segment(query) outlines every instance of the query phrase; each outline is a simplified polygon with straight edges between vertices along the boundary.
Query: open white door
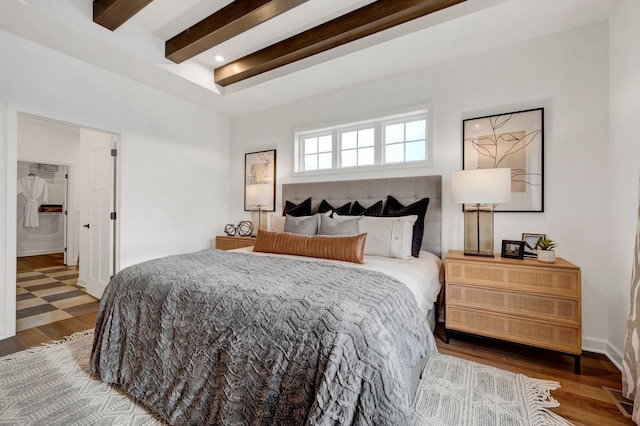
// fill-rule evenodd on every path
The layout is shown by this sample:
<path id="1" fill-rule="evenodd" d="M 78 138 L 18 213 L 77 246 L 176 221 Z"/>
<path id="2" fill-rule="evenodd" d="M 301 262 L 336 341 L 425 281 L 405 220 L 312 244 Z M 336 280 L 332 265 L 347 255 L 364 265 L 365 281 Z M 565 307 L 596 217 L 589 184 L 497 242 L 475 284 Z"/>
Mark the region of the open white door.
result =
<path id="1" fill-rule="evenodd" d="M 83 132 L 82 144 L 88 144 L 88 171 L 88 217 L 88 222 L 84 222 L 82 232 L 88 233 L 86 260 L 81 260 L 81 268 L 88 268 L 85 272 L 87 293 L 97 298 L 101 298 L 112 273 L 111 268 L 113 257 L 113 242 L 110 238 L 114 235 L 113 228 L 114 224 L 110 214 L 114 211 L 114 169 L 115 157 L 111 154 L 114 147 L 113 135 L 101 132 L 87 130 Z"/>

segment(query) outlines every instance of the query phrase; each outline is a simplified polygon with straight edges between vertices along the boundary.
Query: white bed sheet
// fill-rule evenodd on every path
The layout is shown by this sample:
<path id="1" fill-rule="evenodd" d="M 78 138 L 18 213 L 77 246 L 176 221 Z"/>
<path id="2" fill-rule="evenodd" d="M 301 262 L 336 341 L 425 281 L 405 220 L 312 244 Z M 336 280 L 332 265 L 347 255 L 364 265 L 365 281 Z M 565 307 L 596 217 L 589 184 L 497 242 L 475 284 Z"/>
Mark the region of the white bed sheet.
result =
<path id="1" fill-rule="evenodd" d="M 441 259 L 427 251 L 420 251 L 420 258 L 401 259 L 376 256 L 364 256 L 365 264 L 358 264 L 349 262 L 300 256 L 287 255 L 257 252 L 253 252 L 253 246 L 237 249 L 231 251 L 249 253 L 256 255 L 278 256 L 294 258 L 307 261 L 323 261 L 381 272 L 395 278 L 407 286 L 413 294 L 420 309 L 427 315 L 433 308 L 441 289 L 440 272 L 442 265 Z"/>

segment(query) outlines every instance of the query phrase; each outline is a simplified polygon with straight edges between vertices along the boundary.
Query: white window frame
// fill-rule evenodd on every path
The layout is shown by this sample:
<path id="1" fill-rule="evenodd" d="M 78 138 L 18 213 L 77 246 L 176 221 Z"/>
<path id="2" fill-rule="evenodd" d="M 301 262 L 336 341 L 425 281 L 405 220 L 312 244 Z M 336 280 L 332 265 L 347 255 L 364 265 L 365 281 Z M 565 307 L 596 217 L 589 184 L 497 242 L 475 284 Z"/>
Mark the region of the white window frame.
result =
<path id="1" fill-rule="evenodd" d="M 381 132 L 380 132 L 382 139 L 381 146 L 382 150 L 383 164 L 407 164 L 419 162 L 429 161 L 429 136 L 430 124 L 428 118 L 421 114 L 417 114 L 415 115 L 392 119 L 381 122 Z M 406 160 L 406 144 L 417 140 L 406 141 L 406 127 L 405 128 L 405 137 L 403 141 L 396 142 L 392 144 L 402 144 L 404 151 L 404 161 L 389 163 L 386 162 L 386 134 L 385 130 L 386 126 L 398 124 L 403 124 L 406 126 L 406 123 L 422 120 L 423 118 L 426 122 L 425 137 L 425 160 Z"/>
<path id="2" fill-rule="evenodd" d="M 331 170 L 340 169 L 348 169 L 372 166 L 379 164 L 378 155 L 379 150 L 377 148 L 379 144 L 378 138 L 379 130 L 375 124 L 376 123 L 364 123 L 356 126 L 342 127 L 336 128 L 336 136 L 338 139 L 336 144 L 337 148 L 337 162 L 333 165 L 337 164 L 338 165 Z M 343 149 L 342 142 L 342 133 L 355 132 L 368 129 L 373 129 L 374 133 L 374 142 L 373 146 L 374 150 L 374 163 L 370 165 L 343 166 L 342 161 L 342 153 L 347 149 Z M 349 148 L 348 150 L 354 149 L 357 157 L 359 149 L 365 148 L 357 146 L 354 148 Z"/>
<path id="3" fill-rule="evenodd" d="M 332 137 L 332 148 L 331 152 L 332 156 L 332 167 L 322 169 L 318 167 L 308 172 L 321 172 L 327 170 L 333 170 L 333 164 L 335 164 L 335 135 L 331 132 L 323 131 L 314 132 L 302 135 L 298 143 L 301 152 L 300 157 L 300 165 L 305 165 L 305 157 L 308 155 L 315 155 L 317 165 L 319 166 L 318 158 L 320 154 L 328 153 L 325 151 L 320 151 L 319 140 L 317 143 L 317 151 L 312 154 L 308 154 L 304 151 L 305 143 L 304 143 L 306 139 L 315 138 L 320 139 L 321 137 L 330 136 Z"/>
<path id="4" fill-rule="evenodd" d="M 433 114 L 431 105 L 423 106 L 416 108 L 408 109 L 403 112 L 396 111 L 370 118 L 363 118 L 346 123 L 334 123 L 319 127 L 294 130 L 293 137 L 294 146 L 293 167 L 293 175 L 322 174 L 333 174 L 343 172 L 351 172 L 361 170 L 384 170 L 396 168 L 419 167 L 434 167 Z M 385 163 L 385 143 L 384 126 L 391 124 L 414 121 L 421 119 L 426 119 L 425 150 L 426 160 L 418 160 L 389 163 Z M 345 132 L 361 130 L 369 128 L 374 128 L 374 165 L 359 165 L 343 167 L 341 163 L 342 159 L 341 134 Z M 327 169 L 303 170 L 305 153 L 304 148 L 304 139 L 311 137 L 318 137 L 328 134 L 332 134 L 332 167 Z"/>

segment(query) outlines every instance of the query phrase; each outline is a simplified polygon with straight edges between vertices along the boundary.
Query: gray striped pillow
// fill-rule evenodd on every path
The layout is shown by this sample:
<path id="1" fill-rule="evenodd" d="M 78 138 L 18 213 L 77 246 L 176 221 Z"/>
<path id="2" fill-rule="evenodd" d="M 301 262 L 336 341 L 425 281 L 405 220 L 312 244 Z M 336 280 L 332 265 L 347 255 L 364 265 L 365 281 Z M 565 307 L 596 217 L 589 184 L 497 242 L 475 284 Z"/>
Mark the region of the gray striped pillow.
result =
<path id="1" fill-rule="evenodd" d="M 319 214 L 316 214 L 312 216 L 300 217 L 295 217 L 290 215 L 286 215 L 284 226 L 284 232 L 292 233 L 294 234 L 311 236 L 312 235 L 316 235 L 318 231 L 318 226 Z"/>
<path id="2" fill-rule="evenodd" d="M 318 235 L 337 236 L 352 236 L 359 235 L 359 222 L 364 216 L 360 216 L 340 221 L 338 221 L 328 216 L 321 215 Z"/>

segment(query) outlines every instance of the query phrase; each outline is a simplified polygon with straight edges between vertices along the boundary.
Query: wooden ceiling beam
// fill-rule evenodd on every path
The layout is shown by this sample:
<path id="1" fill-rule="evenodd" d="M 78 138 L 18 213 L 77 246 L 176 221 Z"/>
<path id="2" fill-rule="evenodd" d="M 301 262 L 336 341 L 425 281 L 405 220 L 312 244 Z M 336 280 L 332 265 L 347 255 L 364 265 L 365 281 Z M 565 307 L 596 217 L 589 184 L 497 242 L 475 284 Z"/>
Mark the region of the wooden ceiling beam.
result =
<path id="1" fill-rule="evenodd" d="M 219 10 L 213 14 L 172 38 L 165 43 L 165 57 L 176 63 L 180 63 L 197 55 L 219 44 L 304 3 L 309 0 L 236 0 Z"/>
<path id="2" fill-rule="evenodd" d="M 214 82 L 222 86 L 226 86 L 348 43 L 370 35 L 463 2 L 467 0 L 378 0 L 368 5 L 327 22 L 215 69 L 214 74 Z"/>
<path id="3" fill-rule="evenodd" d="M 93 21 L 104 27 L 113 31 L 123 24 L 146 6 L 154 0 L 93 0 Z"/>

